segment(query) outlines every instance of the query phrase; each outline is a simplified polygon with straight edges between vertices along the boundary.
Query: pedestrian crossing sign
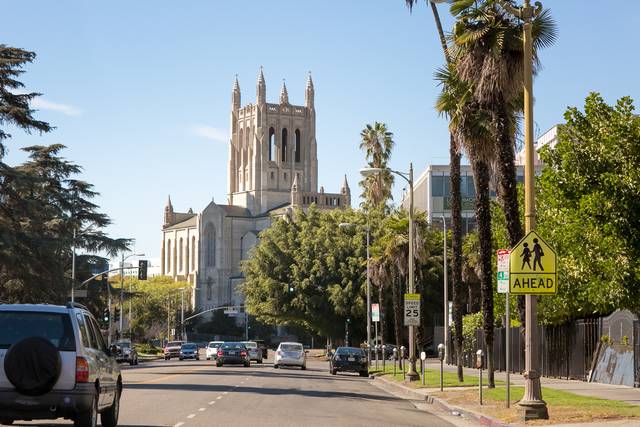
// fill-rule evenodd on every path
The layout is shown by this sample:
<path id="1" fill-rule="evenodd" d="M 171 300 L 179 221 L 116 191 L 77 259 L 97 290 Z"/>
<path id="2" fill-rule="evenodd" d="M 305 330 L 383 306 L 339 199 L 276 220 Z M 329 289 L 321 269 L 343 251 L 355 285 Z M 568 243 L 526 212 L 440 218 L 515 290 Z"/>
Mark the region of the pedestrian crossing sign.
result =
<path id="1" fill-rule="evenodd" d="M 516 294 L 555 294 L 557 291 L 557 259 L 556 254 L 552 247 L 547 244 L 535 231 L 531 231 L 511 250 L 510 257 L 509 284 L 511 293 Z"/>

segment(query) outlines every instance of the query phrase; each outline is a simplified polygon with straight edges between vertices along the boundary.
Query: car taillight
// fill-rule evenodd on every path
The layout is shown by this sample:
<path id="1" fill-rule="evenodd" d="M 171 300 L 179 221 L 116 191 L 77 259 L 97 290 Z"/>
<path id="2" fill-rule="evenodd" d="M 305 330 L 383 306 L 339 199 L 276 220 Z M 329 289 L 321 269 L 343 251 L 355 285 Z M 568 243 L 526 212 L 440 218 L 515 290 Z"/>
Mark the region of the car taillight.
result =
<path id="1" fill-rule="evenodd" d="M 245 357 L 247 356 L 247 352 L 246 351 L 242 351 L 241 354 L 241 356 Z"/>
<path id="2" fill-rule="evenodd" d="M 217 354 L 217 356 L 223 356 L 223 352 L 222 351 L 218 351 Z"/>
<path id="3" fill-rule="evenodd" d="M 89 381 L 89 366 L 88 362 L 85 358 L 81 357 L 76 357 L 76 383 L 85 383 Z"/>

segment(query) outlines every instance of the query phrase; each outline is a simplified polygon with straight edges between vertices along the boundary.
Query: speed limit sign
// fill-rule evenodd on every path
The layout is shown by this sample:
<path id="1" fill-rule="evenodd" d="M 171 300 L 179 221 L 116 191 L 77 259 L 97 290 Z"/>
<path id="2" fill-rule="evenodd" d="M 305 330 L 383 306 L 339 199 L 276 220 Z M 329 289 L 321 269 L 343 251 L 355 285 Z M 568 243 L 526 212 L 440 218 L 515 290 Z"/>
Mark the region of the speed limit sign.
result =
<path id="1" fill-rule="evenodd" d="M 420 294 L 404 294 L 404 326 L 420 326 Z"/>

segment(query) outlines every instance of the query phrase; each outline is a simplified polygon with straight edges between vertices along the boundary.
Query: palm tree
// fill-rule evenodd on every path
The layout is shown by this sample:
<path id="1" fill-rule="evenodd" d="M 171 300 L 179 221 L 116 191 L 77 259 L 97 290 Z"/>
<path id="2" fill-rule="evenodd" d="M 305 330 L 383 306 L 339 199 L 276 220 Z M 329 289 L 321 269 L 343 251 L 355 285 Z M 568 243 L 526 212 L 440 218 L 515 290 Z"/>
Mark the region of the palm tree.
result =
<path id="1" fill-rule="evenodd" d="M 368 167 L 375 168 L 386 168 L 394 145 L 393 137 L 393 133 L 389 132 L 385 123 L 376 122 L 372 125 L 368 124 L 361 132 L 361 141 L 360 146 L 365 152 Z M 382 208 L 386 209 L 388 201 L 392 199 L 392 195 L 391 191 L 394 181 L 393 175 L 389 172 L 382 172 L 365 178 L 359 183 L 363 190 L 362 196 L 364 200 L 363 205 L 366 208 Z"/>
<path id="2" fill-rule="evenodd" d="M 450 133 L 450 180 L 451 202 L 452 237 L 451 277 L 452 287 L 453 315 L 455 334 L 454 340 L 455 346 L 458 378 L 460 382 L 464 382 L 462 358 L 463 345 L 462 322 L 463 312 L 462 247 L 462 226 L 461 203 L 461 175 L 460 171 L 461 157 L 461 149 L 455 138 L 453 133 Z M 430 5 L 447 65 L 451 63 L 451 58 L 436 3 L 444 0 L 426 0 Z M 419 0 L 405 0 L 406 5 L 411 9 Z"/>

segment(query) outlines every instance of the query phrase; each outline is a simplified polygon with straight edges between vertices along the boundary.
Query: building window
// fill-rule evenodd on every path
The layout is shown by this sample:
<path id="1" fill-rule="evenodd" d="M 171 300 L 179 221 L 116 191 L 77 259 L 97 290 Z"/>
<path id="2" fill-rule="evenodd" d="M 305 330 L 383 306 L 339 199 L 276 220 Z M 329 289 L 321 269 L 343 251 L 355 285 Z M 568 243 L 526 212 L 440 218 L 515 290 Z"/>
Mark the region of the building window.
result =
<path id="1" fill-rule="evenodd" d="M 272 171 L 271 170 L 270 175 L 271 180 L 274 180 L 275 179 L 274 172 Z"/>
<path id="2" fill-rule="evenodd" d="M 178 263 L 178 270 L 181 271 L 183 270 L 183 238 L 180 238 L 179 242 L 178 255 L 179 262 Z"/>
<path id="3" fill-rule="evenodd" d="M 207 300 L 211 300 L 212 298 L 212 281 L 209 277 L 207 280 L 207 286 L 206 290 Z"/>
<path id="4" fill-rule="evenodd" d="M 286 163 L 287 159 L 287 140 L 288 136 L 287 129 L 283 127 L 282 131 L 282 135 L 281 156 L 281 161 Z"/>
<path id="5" fill-rule="evenodd" d="M 433 175 L 432 178 L 432 197 L 443 197 L 444 195 L 444 183 L 445 177 L 441 175 Z"/>
<path id="6" fill-rule="evenodd" d="M 205 229 L 206 249 L 206 266 L 211 267 L 216 266 L 216 232 L 212 223 L 208 223 Z"/>
<path id="7" fill-rule="evenodd" d="M 191 263 L 191 270 L 195 270 L 196 250 L 196 239 L 194 235 L 192 238 Z"/>
<path id="8" fill-rule="evenodd" d="M 301 143 L 300 130 L 296 128 L 295 133 L 295 162 L 298 163 L 301 161 Z"/>
<path id="9" fill-rule="evenodd" d="M 167 259 L 166 264 L 167 262 L 167 274 L 170 270 L 171 272 L 171 257 L 172 253 L 171 248 L 171 241 L 170 238 L 167 242 L 167 251 L 166 256 L 167 254 Z"/>
<path id="10" fill-rule="evenodd" d="M 286 172 L 284 174 L 284 181 L 287 181 L 288 176 Z"/>
<path id="11" fill-rule="evenodd" d="M 269 130 L 269 160 L 274 160 L 275 150 L 275 132 L 273 127 L 272 126 Z"/>

